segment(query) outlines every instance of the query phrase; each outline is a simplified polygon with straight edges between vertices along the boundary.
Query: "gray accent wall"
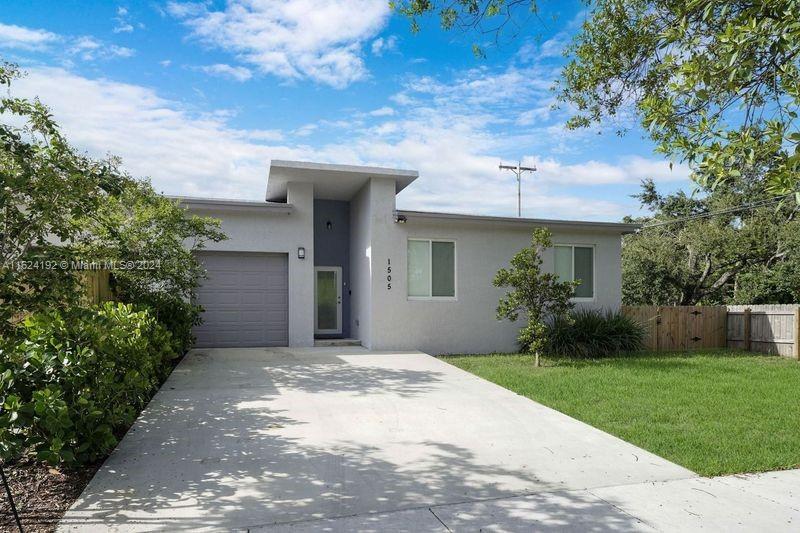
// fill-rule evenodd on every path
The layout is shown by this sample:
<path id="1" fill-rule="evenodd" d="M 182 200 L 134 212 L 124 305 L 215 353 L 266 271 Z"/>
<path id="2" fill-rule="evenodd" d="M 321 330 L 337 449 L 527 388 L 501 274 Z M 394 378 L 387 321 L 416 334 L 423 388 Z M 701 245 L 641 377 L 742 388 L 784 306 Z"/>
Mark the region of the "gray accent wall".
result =
<path id="1" fill-rule="evenodd" d="M 342 337 L 350 338 L 350 309 L 351 303 L 350 264 L 350 205 L 348 201 L 325 200 L 314 200 L 314 265 L 332 267 L 337 266 L 342 268 Z M 328 337 L 339 337 L 339 335 L 329 335 Z M 326 337 L 322 334 L 317 337 Z"/>

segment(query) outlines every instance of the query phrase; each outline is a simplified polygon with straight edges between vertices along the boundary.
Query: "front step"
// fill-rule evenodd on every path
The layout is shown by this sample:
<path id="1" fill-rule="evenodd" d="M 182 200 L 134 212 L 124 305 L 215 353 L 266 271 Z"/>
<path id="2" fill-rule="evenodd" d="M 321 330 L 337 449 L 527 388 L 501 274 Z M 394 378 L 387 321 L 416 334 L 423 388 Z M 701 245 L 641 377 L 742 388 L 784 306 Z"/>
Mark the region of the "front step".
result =
<path id="1" fill-rule="evenodd" d="M 357 339 L 315 339 L 314 344 L 315 347 L 331 347 L 354 346 L 362 346 L 361 341 Z"/>

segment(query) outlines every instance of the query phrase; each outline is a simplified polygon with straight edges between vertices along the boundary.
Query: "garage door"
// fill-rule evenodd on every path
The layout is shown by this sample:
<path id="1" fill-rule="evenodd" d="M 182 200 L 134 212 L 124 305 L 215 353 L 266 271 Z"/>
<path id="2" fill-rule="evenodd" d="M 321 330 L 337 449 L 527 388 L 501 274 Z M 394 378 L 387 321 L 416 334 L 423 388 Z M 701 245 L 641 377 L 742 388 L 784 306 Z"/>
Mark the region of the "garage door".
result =
<path id="1" fill-rule="evenodd" d="M 273 254 L 205 252 L 197 255 L 209 273 L 198 291 L 196 302 L 204 308 L 203 323 L 194 329 L 197 347 L 233 347 L 288 346 L 288 260 L 286 254 Z"/>

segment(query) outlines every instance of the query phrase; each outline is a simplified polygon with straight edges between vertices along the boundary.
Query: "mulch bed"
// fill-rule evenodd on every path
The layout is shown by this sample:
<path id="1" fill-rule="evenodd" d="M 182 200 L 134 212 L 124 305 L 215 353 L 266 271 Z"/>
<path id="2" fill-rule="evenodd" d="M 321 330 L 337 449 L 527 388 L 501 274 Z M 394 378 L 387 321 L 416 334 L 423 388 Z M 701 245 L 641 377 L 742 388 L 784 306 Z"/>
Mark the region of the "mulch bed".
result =
<path id="1" fill-rule="evenodd" d="M 16 506 L 25 532 L 51 532 L 56 530 L 59 520 L 84 489 L 102 463 L 74 468 L 60 467 L 56 468 L 29 460 L 24 460 L 3 466 L 9 482 Z M 0 531 L 17 532 L 17 527 L 4 489 L 0 483 Z"/>

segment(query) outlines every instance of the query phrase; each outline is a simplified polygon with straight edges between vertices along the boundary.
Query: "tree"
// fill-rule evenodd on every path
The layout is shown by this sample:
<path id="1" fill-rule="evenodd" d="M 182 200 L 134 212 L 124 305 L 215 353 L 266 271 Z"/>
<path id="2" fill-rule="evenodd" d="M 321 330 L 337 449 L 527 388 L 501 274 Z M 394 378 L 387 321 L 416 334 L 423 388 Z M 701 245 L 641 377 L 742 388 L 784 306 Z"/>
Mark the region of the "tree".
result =
<path id="1" fill-rule="evenodd" d="M 419 19 L 437 13 L 442 29 L 447 30 L 457 29 L 466 32 L 474 31 L 484 35 L 492 35 L 496 41 L 509 24 L 514 27 L 513 38 L 521 31 L 525 18 L 538 13 L 538 6 L 536 0 L 389 0 L 390 8 L 409 19 L 412 33 L 418 33 L 420 29 Z M 472 51 L 477 56 L 482 58 L 485 54 L 483 48 L 477 44 L 472 44 Z"/>
<path id="2" fill-rule="evenodd" d="M 21 313 L 64 304 L 74 304 L 79 300 L 78 279 L 72 272 L 66 272 L 61 263 L 76 257 L 72 244 L 81 232 L 79 221 L 97 210 L 107 196 L 119 193 L 124 180 L 107 161 L 96 161 L 77 153 L 61 134 L 47 108 L 38 101 L 4 96 L 0 100 L 0 116 L 13 117 L 20 126 L 0 121 L 0 302 L 0 335 L 8 328 L 10 320 Z M 11 87 L 11 82 L 21 74 L 15 65 L 0 62 L 0 86 Z"/>
<path id="3" fill-rule="evenodd" d="M 600 0 L 588 3 L 588 16 L 566 53 L 571 57 L 558 83 L 559 99 L 578 110 L 567 125 L 574 128 L 585 127 L 634 112 L 662 154 L 688 163 L 698 184 L 713 186 L 738 179 L 743 173 L 755 173 L 763 177 L 766 188 L 774 195 L 795 195 L 800 202 L 800 132 L 797 121 L 797 109 L 800 104 L 800 25 L 797 21 L 800 0 Z M 487 29 L 498 35 L 518 11 L 537 12 L 536 1 L 482 0 L 405 0 L 394 3 L 394 9 L 412 19 L 412 29 L 419 29 L 417 18 L 438 12 L 443 29 Z"/>
<path id="4" fill-rule="evenodd" d="M 14 122 L 0 122 L 0 284 L 0 336 L 13 330 L 13 318 L 54 307 L 72 307 L 80 305 L 83 294 L 82 280 L 74 265 L 80 262 L 120 266 L 112 272 L 118 300 L 151 306 L 157 318 L 169 327 L 182 346 L 188 342 L 191 327 L 197 319 L 197 309 L 189 303 L 204 271 L 192 253 L 207 242 L 224 239 L 217 220 L 190 215 L 175 202 L 156 193 L 148 182 L 132 178 L 120 169 L 120 161 L 112 156 L 98 161 L 82 154 L 69 145 L 47 108 L 39 101 L 7 96 L 0 98 L 0 115 L 16 117 Z M 15 65 L 0 62 L 0 83 L 8 88 L 21 73 Z"/>
<path id="5" fill-rule="evenodd" d="M 128 179 L 119 194 L 107 198 L 94 213 L 82 220 L 83 235 L 79 242 L 82 256 L 99 258 L 123 266 L 129 265 L 136 268 L 120 268 L 112 271 L 112 284 L 116 296 L 120 301 L 151 306 L 156 318 L 168 326 L 177 342 L 176 351 L 182 354 L 191 342 L 191 328 L 199 323 L 199 308 L 191 304 L 200 281 L 206 272 L 193 253 L 203 248 L 208 241 L 217 242 L 226 238 L 219 228 L 219 220 L 188 214 L 177 202 L 157 193 L 147 181 Z"/>
<path id="6" fill-rule="evenodd" d="M 546 326 L 545 321 L 549 318 L 566 314 L 573 305 L 570 300 L 579 281 L 561 282 L 556 274 L 542 271 L 541 250 L 552 247 L 551 233 L 546 229 L 537 227 L 533 232 L 530 246 L 522 249 L 514 255 L 510 262 L 510 267 L 499 269 L 493 281 L 494 286 L 511 288 L 500 300 L 497 309 L 497 320 L 517 321 L 521 313 L 525 315 L 527 323 L 519 332 L 518 340 L 522 348 L 535 356 L 535 365 L 539 366 L 540 354 L 546 343 Z"/>
<path id="7" fill-rule="evenodd" d="M 793 303 L 800 300 L 800 225 L 797 205 L 793 199 L 780 203 L 763 191 L 759 179 L 745 176 L 733 184 L 725 184 L 690 195 L 680 192 L 666 196 L 659 194 L 652 181 L 645 182 L 639 198 L 655 215 L 631 220 L 645 224 L 645 228 L 637 234 L 624 237 L 622 254 L 623 302 L 630 305 L 681 305 L 747 303 Z"/>

